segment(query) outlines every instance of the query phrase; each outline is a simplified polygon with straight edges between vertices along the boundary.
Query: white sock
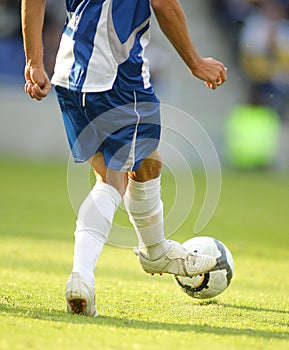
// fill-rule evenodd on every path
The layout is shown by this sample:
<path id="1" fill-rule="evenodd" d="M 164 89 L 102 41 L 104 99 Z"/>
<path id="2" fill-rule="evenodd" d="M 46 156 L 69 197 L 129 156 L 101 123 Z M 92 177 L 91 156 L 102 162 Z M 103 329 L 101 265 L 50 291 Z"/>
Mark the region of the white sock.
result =
<path id="1" fill-rule="evenodd" d="M 137 182 L 129 178 L 127 189 L 124 198 L 124 203 L 129 216 L 129 218 L 134 227 L 138 237 L 139 249 L 145 252 L 152 261 L 158 258 L 169 250 L 170 244 L 165 238 L 164 234 L 163 213 L 163 203 L 160 194 L 160 177 L 144 182 Z"/>
<path id="2" fill-rule="evenodd" d="M 73 272 L 79 272 L 82 277 L 90 283 L 94 285 L 94 271 L 97 260 L 108 237 L 111 227 L 114 215 L 117 208 L 121 201 L 121 196 L 115 188 L 105 183 L 96 183 L 95 185 L 83 202 L 79 210 L 78 217 L 76 225 L 74 253 Z"/>

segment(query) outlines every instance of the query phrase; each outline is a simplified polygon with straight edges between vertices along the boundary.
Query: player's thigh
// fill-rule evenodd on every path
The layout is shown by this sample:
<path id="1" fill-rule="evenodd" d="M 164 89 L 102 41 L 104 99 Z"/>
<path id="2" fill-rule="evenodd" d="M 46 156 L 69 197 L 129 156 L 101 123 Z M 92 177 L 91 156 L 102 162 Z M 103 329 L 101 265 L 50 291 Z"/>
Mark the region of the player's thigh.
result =
<path id="1" fill-rule="evenodd" d="M 91 166 L 93 170 L 96 177 L 96 180 L 99 182 L 106 182 L 106 176 L 107 170 L 102 152 L 97 152 L 94 156 L 89 159 L 88 162 Z"/>

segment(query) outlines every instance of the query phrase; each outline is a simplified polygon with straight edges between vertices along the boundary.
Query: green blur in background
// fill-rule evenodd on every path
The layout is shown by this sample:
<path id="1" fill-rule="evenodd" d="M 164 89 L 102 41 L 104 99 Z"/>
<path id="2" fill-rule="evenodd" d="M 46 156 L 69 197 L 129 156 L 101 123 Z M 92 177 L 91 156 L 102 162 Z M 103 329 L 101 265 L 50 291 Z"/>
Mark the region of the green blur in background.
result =
<path id="1" fill-rule="evenodd" d="M 236 105 L 231 112 L 225 124 L 226 154 L 227 161 L 234 167 L 238 169 L 251 169 L 266 168 L 275 165 L 278 156 L 279 148 L 280 131 L 281 127 L 280 119 L 276 112 L 271 108 L 267 106 L 252 104 Z"/>

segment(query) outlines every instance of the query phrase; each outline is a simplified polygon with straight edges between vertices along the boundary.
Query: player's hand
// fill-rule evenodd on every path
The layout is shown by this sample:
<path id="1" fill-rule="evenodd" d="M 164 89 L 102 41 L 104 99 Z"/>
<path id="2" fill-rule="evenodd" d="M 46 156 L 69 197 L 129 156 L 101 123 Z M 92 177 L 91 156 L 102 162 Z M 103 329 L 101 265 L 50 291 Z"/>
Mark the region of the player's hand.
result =
<path id="1" fill-rule="evenodd" d="M 24 88 L 25 92 L 32 98 L 37 100 L 40 101 L 47 96 L 51 88 L 50 80 L 49 79 L 43 67 L 33 67 L 26 65 L 25 70 L 25 76 L 26 82 Z"/>
<path id="2" fill-rule="evenodd" d="M 225 82 L 227 78 L 227 69 L 228 68 L 224 67 L 223 63 L 216 60 L 212 58 L 201 58 L 201 59 L 196 66 L 192 69 L 191 70 L 192 74 L 198 78 L 204 81 L 209 88 L 214 90 Z"/>

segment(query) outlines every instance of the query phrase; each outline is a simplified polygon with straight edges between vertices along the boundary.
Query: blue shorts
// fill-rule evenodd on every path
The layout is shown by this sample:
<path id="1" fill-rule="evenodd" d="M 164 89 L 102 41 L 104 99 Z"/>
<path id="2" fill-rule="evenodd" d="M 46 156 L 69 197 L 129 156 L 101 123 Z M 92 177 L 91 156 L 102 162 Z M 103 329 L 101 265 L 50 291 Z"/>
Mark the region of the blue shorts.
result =
<path id="1" fill-rule="evenodd" d="M 140 162 L 147 157 L 158 147 L 161 129 L 160 124 L 160 104 L 152 88 L 140 91 L 122 91 L 116 86 L 107 91 L 94 93 L 83 93 L 56 86 L 55 88 L 62 113 L 67 136 L 73 157 L 75 162 L 84 162 L 90 158 L 99 151 L 103 153 L 106 166 L 112 169 L 125 172 L 135 170 L 139 167 Z"/>

